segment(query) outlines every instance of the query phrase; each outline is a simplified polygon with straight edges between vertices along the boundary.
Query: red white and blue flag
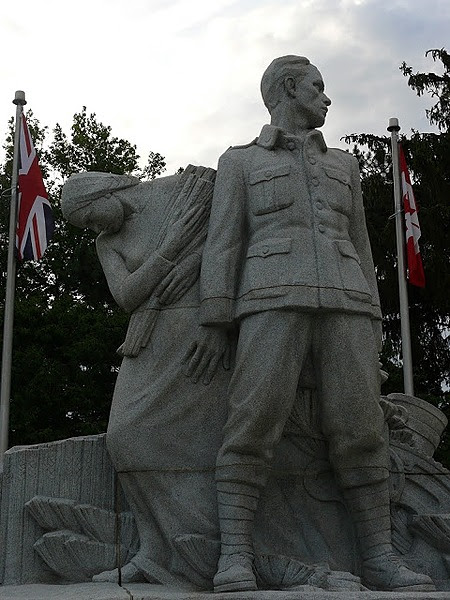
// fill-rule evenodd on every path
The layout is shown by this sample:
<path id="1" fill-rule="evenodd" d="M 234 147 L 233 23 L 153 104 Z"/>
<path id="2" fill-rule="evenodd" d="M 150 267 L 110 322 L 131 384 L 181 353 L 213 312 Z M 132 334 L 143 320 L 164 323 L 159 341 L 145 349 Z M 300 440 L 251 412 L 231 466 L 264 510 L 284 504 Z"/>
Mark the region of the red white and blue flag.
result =
<path id="1" fill-rule="evenodd" d="M 399 143 L 399 165 L 400 169 L 402 193 L 406 230 L 406 244 L 407 254 L 408 280 L 410 284 L 420 287 L 425 287 L 425 278 L 419 246 L 419 240 L 421 233 L 418 217 L 418 211 L 404 153 L 401 145 Z"/>
<path id="2" fill-rule="evenodd" d="M 18 204 L 16 238 L 16 246 L 19 260 L 40 260 L 46 249 L 54 230 L 54 219 L 46 190 L 43 181 L 37 155 L 28 128 L 24 114 L 22 114 L 20 124 L 20 131 L 19 154 L 20 158 L 18 182 Z"/>

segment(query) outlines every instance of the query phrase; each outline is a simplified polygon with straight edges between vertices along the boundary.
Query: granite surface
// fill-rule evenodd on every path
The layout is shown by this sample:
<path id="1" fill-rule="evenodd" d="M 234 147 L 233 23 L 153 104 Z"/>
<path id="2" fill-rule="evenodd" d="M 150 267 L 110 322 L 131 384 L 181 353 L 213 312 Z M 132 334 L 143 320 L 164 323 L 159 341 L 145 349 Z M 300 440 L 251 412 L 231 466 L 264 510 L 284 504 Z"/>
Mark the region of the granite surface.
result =
<path id="1" fill-rule="evenodd" d="M 20 586 L 5 586 L 1 588 L 0 600 L 332 600 L 448 600 L 449 592 L 431 592 L 427 593 L 415 592 L 398 593 L 388 592 L 336 592 L 332 594 L 323 590 L 273 591 L 222 593 L 193 592 L 168 589 L 162 586 L 143 584 L 128 584 L 123 587 L 113 584 L 82 583 L 67 585 L 52 585 L 36 584 Z"/>

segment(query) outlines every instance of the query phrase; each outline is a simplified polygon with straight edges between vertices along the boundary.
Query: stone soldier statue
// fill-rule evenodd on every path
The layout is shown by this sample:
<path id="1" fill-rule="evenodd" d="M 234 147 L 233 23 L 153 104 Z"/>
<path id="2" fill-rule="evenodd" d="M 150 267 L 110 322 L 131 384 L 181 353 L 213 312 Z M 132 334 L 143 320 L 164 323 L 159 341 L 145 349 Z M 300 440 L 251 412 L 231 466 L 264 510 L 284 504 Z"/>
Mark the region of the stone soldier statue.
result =
<path id="1" fill-rule="evenodd" d="M 325 95 L 321 73 L 305 57 L 287 56 L 275 59 L 263 74 L 261 89 L 264 102 L 271 115 L 271 122 L 251 144 L 226 150 L 219 162 L 207 241 L 204 250 L 201 276 L 202 324 L 225 329 L 237 323 L 239 334 L 235 368 L 228 390 L 228 418 L 217 460 L 216 476 L 221 537 L 221 555 L 214 581 L 215 591 L 256 590 L 253 562 L 252 522 L 275 450 L 293 405 L 301 372 L 307 358 L 312 357 L 320 407 L 322 431 L 328 440 L 330 460 L 354 524 L 361 557 L 363 582 L 370 588 L 384 590 L 434 590 L 431 579 L 408 569 L 394 554 L 391 541 L 387 443 L 383 437 L 383 415 L 379 404 L 380 390 L 378 355 L 381 344 L 381 313 L 373 263 L 365 221 L 357 160 L 349 153 L 328 147 L 317 128 L 323 126 L 331 100 Z"/>

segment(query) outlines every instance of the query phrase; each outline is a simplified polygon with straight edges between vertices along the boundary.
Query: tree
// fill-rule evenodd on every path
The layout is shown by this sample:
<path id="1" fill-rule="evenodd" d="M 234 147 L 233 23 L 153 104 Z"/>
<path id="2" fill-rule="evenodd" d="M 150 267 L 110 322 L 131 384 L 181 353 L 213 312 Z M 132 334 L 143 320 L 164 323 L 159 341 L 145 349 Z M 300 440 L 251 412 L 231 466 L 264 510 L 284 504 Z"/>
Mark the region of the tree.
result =
<path id="1" fill-rule="evenodd" d="M 409 77 L 408 85 L 420 96 L 427 92 L 434 98 L 438 98 L 436 104 L 426 111 L 427 116 L 431 124 L 435 124 L 441 132 L 449 132 L 450 128 L 450 56 L 445 49 L 431 49 L 426 52 L 425 56 L 431 55 L 434 61 L 441 60 L 445 72 L 441 75 L 431 72 L 426 74 L 418 72 L 414 74 L 412 68 L 403 62 L 400 68 L 404 75 Z"/>
<path id="2" fill-rule="evenodd" d="M 66 135 L 58 124 L 54 127 L 52 143 L 45 145 L 49 128 L 42 127 L 29 110 L 27 120 L 40 159 L 40 163 L 52 203 L 56 224 L 55 233 L 42 261 L 18 263 L 16 289 L 12 385 L 10 445 L 34 443 L 105 431 L 114 384 L 120 361 L 115 351 L 124 339 L 128 317 L 116 305 L 111 296 L 95 251 L 95 233 L 74 228 L 62 218 L 59 201 L 62 184 L 70 174 L 83 171 L 107 171 L 119 174 L 130 173 L 145 179 L 153 178 L 165 170 L 165 161 L 160 154 L 151 152 L 145 169 L 139 169 L 137 148 L 125 140 L 111 136 L 111 128 L 98 121 L 95 114 L 88 114 L 85 107 L 74 116 L 70 135 Z M 13 120 L 5 143 L 6 159 L 0 170 L 0 184 L 4 197 L 9 194 L 12 166 Z M 7 202 L 2 202 L 0 211 L 2 251 L 0 259 L 4 269 L 6 265 L 6 243 L 9 215 Z M 4 285 L 6 273 L 2 272 L 1 277 Z"/>
<path id="3" fill-rule="evenodd" d="M 445 49 L 427 51 L 434 61 L 442 62 L 443 74 L 429 73 L 414 73 L 412 68 L 404 63 L 399 68 L 408 79 L 408 85 L 419 95 L 427 93 L 437 101 L 426 113 L 430 122 L 438 127 L 440 133 L 420 133 L 414 130 L 410 136 L 402 135 L 401 140 L 412 176 L 416 200 L 420 208 L 419 217 L 422 233 L 420 243 L 426 278 L 425 290 L 408 285 L 415 386 L 415 394 L 438 406 L 450 417 L 450 352 L 449 343 L 450 313 L 450 275 L 448 266 L 450 262 L 450 244 L 447 229 L 450 218 L 450 77 L 450 57 Z M 353 134 L 346 137 L 346 142 L 354 144 L 353 151 L 360 164 L 367 220 L 379 285 L 384 321 L 384 343 L 382 361 L 390 377 L 383 389 L 384 394 L 403 389 L 400 355 L 400 329 L 394 224 L 392 219 L 393 207 L 393 192 L 390 147 L 390 139 L 369 134 Z M 447 434 L 440 449 L 440 459 L 450 464 L 450 439 Z"/>

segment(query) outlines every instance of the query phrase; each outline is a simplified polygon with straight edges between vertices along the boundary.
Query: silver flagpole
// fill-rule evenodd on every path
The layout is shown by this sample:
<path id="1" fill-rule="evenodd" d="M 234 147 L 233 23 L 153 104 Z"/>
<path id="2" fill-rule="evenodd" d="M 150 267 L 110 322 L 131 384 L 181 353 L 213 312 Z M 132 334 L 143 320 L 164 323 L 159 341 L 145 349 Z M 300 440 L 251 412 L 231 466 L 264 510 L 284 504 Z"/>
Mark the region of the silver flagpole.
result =
<path id="1" fill-rule="evenodd" d="M 4 324 L 0 400 L 0 473 L 3 469 L 3 462 L 4 454 L 8 448 L 10 391 L 11 382 L 12 348 L 16 270 L 15 247 L 17 211 L 17 195 L 19 160 L 20 123 L 23 107 L 26 103 L 24 91 L 16 91 L 13 102 L 16 106 L 16 113 L 14 141 L 13 169 L 12 174 L 8 253 L 7 264 L 7 276 L 4 315 Z"/>
<path id="2" fill-rule="evenodd" d="M 390 118 L 388 129 L 391 133 L 391 140 L 393 171 L 395 216 L 396 232 L 396 239 L 398 263 L 398 278 L 400 311 L 403 367 L 404 393 L 413 397 L 414 393 L 410 328 L 409 313 L 408 294 L 406 278 L 405 257 L 404 247 L 405 245 L 405 238 L 403 222 L 404 220 L 403 216 L 402 197 L 400 187 L 400 177 L 398 143 L 398 132 L 400 128 L 397 118 Z"/>

